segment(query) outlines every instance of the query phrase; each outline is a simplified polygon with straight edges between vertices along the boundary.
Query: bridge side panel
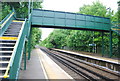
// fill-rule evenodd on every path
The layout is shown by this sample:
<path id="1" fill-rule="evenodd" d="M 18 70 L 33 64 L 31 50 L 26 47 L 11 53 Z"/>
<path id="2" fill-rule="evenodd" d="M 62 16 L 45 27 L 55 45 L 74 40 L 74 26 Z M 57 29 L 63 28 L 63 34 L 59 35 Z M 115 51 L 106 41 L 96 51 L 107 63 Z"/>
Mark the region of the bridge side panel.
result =
<path id="1" fill-rule="evenodd" d="M 77 28 L 92 29 L 101 30 L 105 30 L 109 31 L 111 29 L 110 24 L 110 20 L 111 19 L 102 17 L 87 15 L 75 13 L 64 12 L 56 11 L 44 10 L 38 9 L 34 9 L 32 13 L 32 25 L 41 25 L 45 26 L 43 25 L 48 26 L 59 26 L 69 28 L 73 27 L 71 28 Z"/>

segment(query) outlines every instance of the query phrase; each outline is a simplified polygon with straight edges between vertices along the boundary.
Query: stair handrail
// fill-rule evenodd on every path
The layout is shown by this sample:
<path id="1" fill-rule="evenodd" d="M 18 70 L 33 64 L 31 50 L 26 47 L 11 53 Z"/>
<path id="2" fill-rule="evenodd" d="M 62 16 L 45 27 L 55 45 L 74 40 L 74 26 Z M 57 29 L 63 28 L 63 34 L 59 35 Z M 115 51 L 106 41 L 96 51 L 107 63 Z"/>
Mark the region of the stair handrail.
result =
<path id="1" fill-rule="evenodd" d="M 9 13 L 0 23 L 0 36 L 2 36 L 6 29 L 7 29 L 11 22 L 14 18 L 14 16 L 15 12 L 13 11 Z"/>
<path id="2" fill-rule="evenodd" d="M 17 41 L 14 47 L 14 49 L 12 53 L 12 56 L 11 57 L 8 65 L 6 71 L 4 75 L 4 78 L 8 78 L 9 77 L 8 73 L 9 75 L 9 70 L 12 68 L 13 62 L 15 58 L 16 53 L 18 45 L 19 45 L 20 39 L 21 39 L 24 28 L 27 21 L 27 19 L 24 20 L 26 21 L 24 21 L 19 34 L 18 37 Z"/>
<path id="3" fill-rule="evenodd" d="M 15 13 L 16 12 L 12 11 L 0 22 L 0 30 L 3 26 L 4 28 L 4 26 L 7 22 Z"/>

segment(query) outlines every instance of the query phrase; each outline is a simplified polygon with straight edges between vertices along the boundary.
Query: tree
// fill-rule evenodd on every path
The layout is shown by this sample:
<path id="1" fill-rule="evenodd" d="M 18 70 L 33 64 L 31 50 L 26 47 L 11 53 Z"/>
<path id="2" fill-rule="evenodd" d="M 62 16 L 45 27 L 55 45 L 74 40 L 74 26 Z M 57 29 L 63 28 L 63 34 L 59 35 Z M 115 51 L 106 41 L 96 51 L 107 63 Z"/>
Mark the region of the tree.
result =
<path id="1" fill-rule="evenodd" d="M 103 4 L 98 1 L 95 2 L 94 1 L 92 5 L 85 5 L 82 7 L 80 9 L 79 13 L 84 14 L 98 16 L 104 17 L 108 17 L 112 20 L 110 21 L 117 21 L 117 17 L 118 19 L 117 14 L 119 13 L 112 14 L 114 13 L 112 9 L 111 11 L 111 8 L 106 8 Z M 94 40 L 93 38 L 94 43 L 96 43 L 99 48 L 102 46 L 101 40 L 102 41 L 101 33 L 99 32 L 94 32 L 93 36 L 92 34 L 91 37 L 92 39 L 94 35 Z M 108 44 L 109 40 L 109 33 L 105 33 L 104 38 L 105 49 L 108 51 L 109 47 L 108 49 L 109 46 L 109 42 Z M 117 39 L 116 38 L 117 38 L 116 36 L 118 35 L 114 34 L 113 33 L 114 36 L 112 37 L 116 37 L 115 39 L 113 39 L 114 43 L 113 41 L 113 48 L 116 44 L 117 41 L 118 43 Z"/>
<path id="2" fill-rule="evenodd" d="M 32 32 L 31 41 L 32 48 L 35 48 L 33 47 L 37 44 L 39 44 L 41 38 L 41 34 L 42 34 L 40 29 L 36 28 L 32 28 Z"/>
<path id="3" fill-rule="evenodd" d="M 47 38 L 48 39 L 44 41 L 46 42 L 42 41 L 44 42 L 46 46 L 50 47 L 54 47 L 59 48 L 68 47 L 70 49 L 77 50 L 86 51 L 90 51 L 91 46 L 90 48 L 88 45 L 92 43 L 98 44 L 97 45 L 99 51 L 100 50 L 102 46 L 102 39 L 101 32 L 89 31 L 73 30 L 66 30 L 61 29 L 53 31 L 53 33 Z M 81 7 L 79 12 L 78 13 L 90 15 L 105 17 L 109 17 L 112 21 L 118 21 L 115 19 L 118 19 L 117 15 L 118 13 L 113 14 L 113 10 L 110 10 L 110 7 L 108 11 L 107 9 L 103 4 L 98 1 L 95 2 L 94 1 L 92 5 L 85 5 L 82 7 Z M 109 50 L 108 46 L 109 48 L 109 33 L 104 33 L 104 43 L 106 52 L 107 54 Z M 113 43 L 113 47 L 115 47 L 115 50 L 118 42 L 118 40 L 117 36 L 114 32 L 113 34 L 113 38 L 114 36 Z"/>

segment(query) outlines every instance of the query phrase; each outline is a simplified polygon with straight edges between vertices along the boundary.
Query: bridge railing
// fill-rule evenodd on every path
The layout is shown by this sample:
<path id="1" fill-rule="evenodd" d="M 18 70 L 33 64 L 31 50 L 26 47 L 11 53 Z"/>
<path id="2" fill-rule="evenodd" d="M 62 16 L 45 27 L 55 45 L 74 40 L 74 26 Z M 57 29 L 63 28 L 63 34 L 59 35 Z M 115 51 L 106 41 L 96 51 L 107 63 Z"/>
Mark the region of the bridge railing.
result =
<path id="1" fill-rule="evenodd" d="M 118 22 L 112 22 L 112 26 L 111 29 L 119 35 L 120 35 L 120 22 L 119 24 L 120 21 L 116 21 Z"/>
<path id="2" fill-rule="evenodd" d="M 108 18 L 96 16 L 90 15 L 81 14 L 77 13 L 66 12 L 56 11 L 49 10 L 37 9 L 33 9 L 32 14 L 32 26 L 39 26 L 37 27 L 41 26 L 44 27 L 42 26 L 48 27 L 46 26 L 53 27 L 58 27 L 63 28 L 61 27 L 65 28 L 63 27 L 70 28 L 76 28 L 89 30 L 102 31 L 110 31 L 111 27 L 110 23 L 110 19 Z"/>
<path id="3" fill-rule="evenodd" d="M 9 13 L 0 23 L 0 36 L 2 36 L 2 35 L 8 27 L 13 19 L 14 19 L 15 12 L 13 11 Z"/>

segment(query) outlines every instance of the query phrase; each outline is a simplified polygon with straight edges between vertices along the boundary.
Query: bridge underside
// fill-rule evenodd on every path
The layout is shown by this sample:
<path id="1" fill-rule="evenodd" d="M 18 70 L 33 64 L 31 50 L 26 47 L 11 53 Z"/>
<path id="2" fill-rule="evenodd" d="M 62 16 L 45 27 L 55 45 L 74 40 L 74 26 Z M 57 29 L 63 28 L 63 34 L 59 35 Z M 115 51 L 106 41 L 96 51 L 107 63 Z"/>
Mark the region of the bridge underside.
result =
<path id="1" fill-rule="evenodd" d="M 38 27 L 53 28 L 68 29 L 86 30 L 95 31 L 102 31 L 106 32 L 111 30 L 110 20 L 111 19 L 102 17 L 87 15 L 75 13 L 65 12 L 58 11 L 44 10 L 38 9 L 34 9 L 32 13 L 32 27 Z"/>
<path id="2" fill-rule="evenodd" d="M 106 32 L 110 32 L 110 29 L 109 31 L 107 30 L 100 30 L 94 29 L 82 28 L 71 27 L 59 26 L 54 26 L 42 25 L 30 25 L 34 28 L 49 28 L 62 29 L 67 29 L 78 30 L 82 30 L 93 31 L 97 31 Z"/>

